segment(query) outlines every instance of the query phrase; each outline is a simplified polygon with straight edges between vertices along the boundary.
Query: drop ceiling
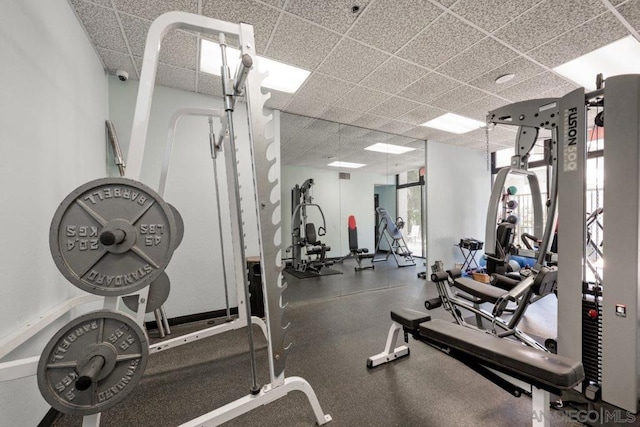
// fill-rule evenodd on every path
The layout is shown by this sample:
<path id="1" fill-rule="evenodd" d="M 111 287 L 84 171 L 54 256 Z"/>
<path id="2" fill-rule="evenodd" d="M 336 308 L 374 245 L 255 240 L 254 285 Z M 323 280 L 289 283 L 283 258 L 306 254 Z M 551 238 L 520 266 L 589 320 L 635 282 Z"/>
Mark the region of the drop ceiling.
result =
<path id="1" fill-rule="evenodd" d="M 258 54 L 311 71 L 310 77 L 295 94 L 273 92 L 267 106 L 287 113 L 282 120 L 283 145 L 288 147 L 282 163 L 324 167 L 335 143 L 343 150 L 341 160 L 349 161 L 349 156 L 362 158 L 362 143 L 382 138 L 385 142 L 422 148 L 425 139 L 483 151 L 488 149 L 484 129 L 458 136 L 418 125 L 449 111 L 483 121 L 487 111 L 512 102 L 533 98 L 560 96 L 578 86 L 551 70 L 556 66 L 631 34 L 640 40 L 640 0 L 272 0 L 68 0 L 107 71 L 113 74 L 119 69 L 128 71 L 132 79 L 139 79 L 146 34 L 152 20 L 166 11 L 179 10 L 234 22 L 246 22 L 254 25 Z M 220 78 L 197 71 L 199 34 L 175 30 L 166 36 L 161 51 L 156 84 L 214 96 L 220 96 Z M 493 151 L 512 145 L 514 133 L 504 127 L 491 131 L 489 149 Z M 331 126 L 312 119 L 323 119 L 356 127 L 337 133 L 343 142 L 327 142 Z M 386 163 L 398 170 L 419 163 L 415 154 L 408 153 Z M 495 78 L 508 73 L 516 74 L 511 81 L 498 85 Z M 357 13 L 351 12 L 354 5 L 360 6 Z"/>

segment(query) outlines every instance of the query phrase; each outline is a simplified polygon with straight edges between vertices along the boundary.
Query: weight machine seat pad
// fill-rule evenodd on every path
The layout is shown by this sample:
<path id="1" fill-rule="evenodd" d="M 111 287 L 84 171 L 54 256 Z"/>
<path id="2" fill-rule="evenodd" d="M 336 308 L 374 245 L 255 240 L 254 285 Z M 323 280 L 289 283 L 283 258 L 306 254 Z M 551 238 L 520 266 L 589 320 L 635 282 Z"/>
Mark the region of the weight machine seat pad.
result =
<path id="1" fill-rule="evenodd" d="M 584 371 L 582 363 L 568 358 L 536 349 L 517 342 L 497 337 L 484 332 L 438 319 L 422 323 L 419 327 L 419 335 L 427 342 L 453 349 L 465 354 L 481 363 L 513 377 L 518 378 L 531 384 L 539 384 L 558 389 L 570 389 L 584 379 Z"/>
<path id="2" fill-rule="evenodd" d="M 390 314 L 392 320 L 409 329 L 416 331 L 422 323 L 427 322 L 431 320 L 431 316 L 425 313 L 416 310 L 405 308 L 398 308 L 400 309 L 391 310 Z"/>
<path id="3" fill-rule="evenodd" d="M 494 303 L 501 297 L 507 293 L 506 291 L 495 286 L 476 281 L 469 278 L 461 277 L 454 280 L 454 286 L 467 293 L 484 301 Z"/>

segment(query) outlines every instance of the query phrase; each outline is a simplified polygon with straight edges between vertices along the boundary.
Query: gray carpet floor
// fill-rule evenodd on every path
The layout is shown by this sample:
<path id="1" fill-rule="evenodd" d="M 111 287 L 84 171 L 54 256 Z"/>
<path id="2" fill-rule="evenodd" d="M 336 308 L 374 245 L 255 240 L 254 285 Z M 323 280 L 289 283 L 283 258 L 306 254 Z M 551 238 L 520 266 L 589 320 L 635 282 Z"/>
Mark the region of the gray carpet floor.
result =
<path id="1" fill-rule="evenodd" d="M 390 323 L 389 310 L 394 307 L 407 307 L 421 310 L 425 299 L 438 295 L 433 285 L 415 276 L 424 269 L 419 260 L 417 267 L 397 269 L 391 260 L 385 265 L 376 262 L 376 270 L 353 272 L 354 261 L 348 260 L 333 267 L 343 269 L 344 274 L 304 280 L 287 277 L 289 286 L 284 296 L 290 303 L 285 316 L 291 323 L 288 339 L 293 343 L 287 359 L 286 376 L 301 376 L 312 385 L 325 412 L 333 417 L 332 426 L 531 426 L 531 400 L 527 397 L 515 398 L 452 358 L 422 343 L 410 341 L 411 356 L 369 371 L 366 367 L 366 357 L 382 351 Z M 102 414 L 101 426 L 175 426 L 246 395 L 250 386 L 250 373 L 246 330 L 237 330 L 150 356 L 145 375 L 127 400 Z M 229 422 L 228 426 L 312 426 L 316 421 L 304 394 L 296 392 Z M 253 327 L 257 340 L 257 359 L 261 384 L 269 382 L 266 342 L 259 328 Z M 210 326 L 206 321 L 172 328 L 173 336 Z M 554 410 L 551 425 L 556 426 L 579 426 Z M 65 416 L 57 422 L 56 426 L 81 426 L 81 417 Z M 435 318 L 451 319 L 441 307 L 429 313 Z"/>

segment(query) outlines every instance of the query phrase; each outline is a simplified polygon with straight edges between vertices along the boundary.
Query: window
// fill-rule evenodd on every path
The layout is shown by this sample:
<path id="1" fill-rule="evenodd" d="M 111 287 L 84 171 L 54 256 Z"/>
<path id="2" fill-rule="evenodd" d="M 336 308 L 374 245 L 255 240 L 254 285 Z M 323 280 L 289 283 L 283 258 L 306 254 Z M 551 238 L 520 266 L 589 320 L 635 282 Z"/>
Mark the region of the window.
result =
<path id="1" fill-rule="evenodd" d="M 405 223 L 402 233 L 409 249 L 415 256 L 424 257 L 423 248 L 423 232 L 422 227 L 423 209 L 422 211 L 423 201 L 424 169 L 415 169 L 397 175 L 396 185 L 397 199 L 397 215 L 403 219 Z"/>

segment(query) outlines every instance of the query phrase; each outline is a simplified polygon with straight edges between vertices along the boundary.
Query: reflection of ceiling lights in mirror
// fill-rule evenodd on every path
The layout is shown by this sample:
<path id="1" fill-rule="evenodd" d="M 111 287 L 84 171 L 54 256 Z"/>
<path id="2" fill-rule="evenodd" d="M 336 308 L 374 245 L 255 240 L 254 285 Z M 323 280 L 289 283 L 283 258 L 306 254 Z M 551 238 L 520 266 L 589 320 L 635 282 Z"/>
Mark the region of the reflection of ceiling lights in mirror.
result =
<path id="1" fill-rule="evenodd" d="M 305 70 L 263 57 L 257 55 L 256 62 L 256 66 L 261 72 L 268 71 L 268 75 L 263 82 L 263 86 L 272 89 L 288 93 L 295 93 L 304 82 L 310 74 L 310 71 Z M 219 44 L 213 42 L 208 40 L 202 40 L 201 48 L 200 69 L 201 71 L 219 76 L 221 75 L 221 56 Z M 228 67 L 232 76 L 238 66 L 240 55 L 240 50 L 227 46 Z"/>
<path id="2" fill-rule="evenodd" d="M 632 36 L 628 36 L 617 41 L 602 47 L 559 66 L 552 69 L 590 91 L 596 89 L 596 78 L 597 74 L 602 73 L 605 79 L 611 76 L 623 74 L 635 74 L 640 73 L 640 43 Z"/>
<path id="3" fill-rule="evenodd" d="M 354 169 L 366 166 L 365 164 L 354 163 L 338 161 L 333 162 L 327 165 L 329 166 L 346 168 L 350 168 Z"/>
<path id="4" fill-rule="evenodd" d="M 372 145 L 365 148 L 365 150 L 380 152 L 388 154 L 401 154 L 416 150 L 414 148 L 406 147 L 389 144 L 381 143 L 377 143 Z"/>
<path id="5" fill-rule="evenodd" d="M 485 126 L 485 123 L 476 120 L 450 113 L 447 113 L 443 115 L 422 124 L 420 126 L 428 127 L 456 134 L 463 134 L 480 128 Z"/>

